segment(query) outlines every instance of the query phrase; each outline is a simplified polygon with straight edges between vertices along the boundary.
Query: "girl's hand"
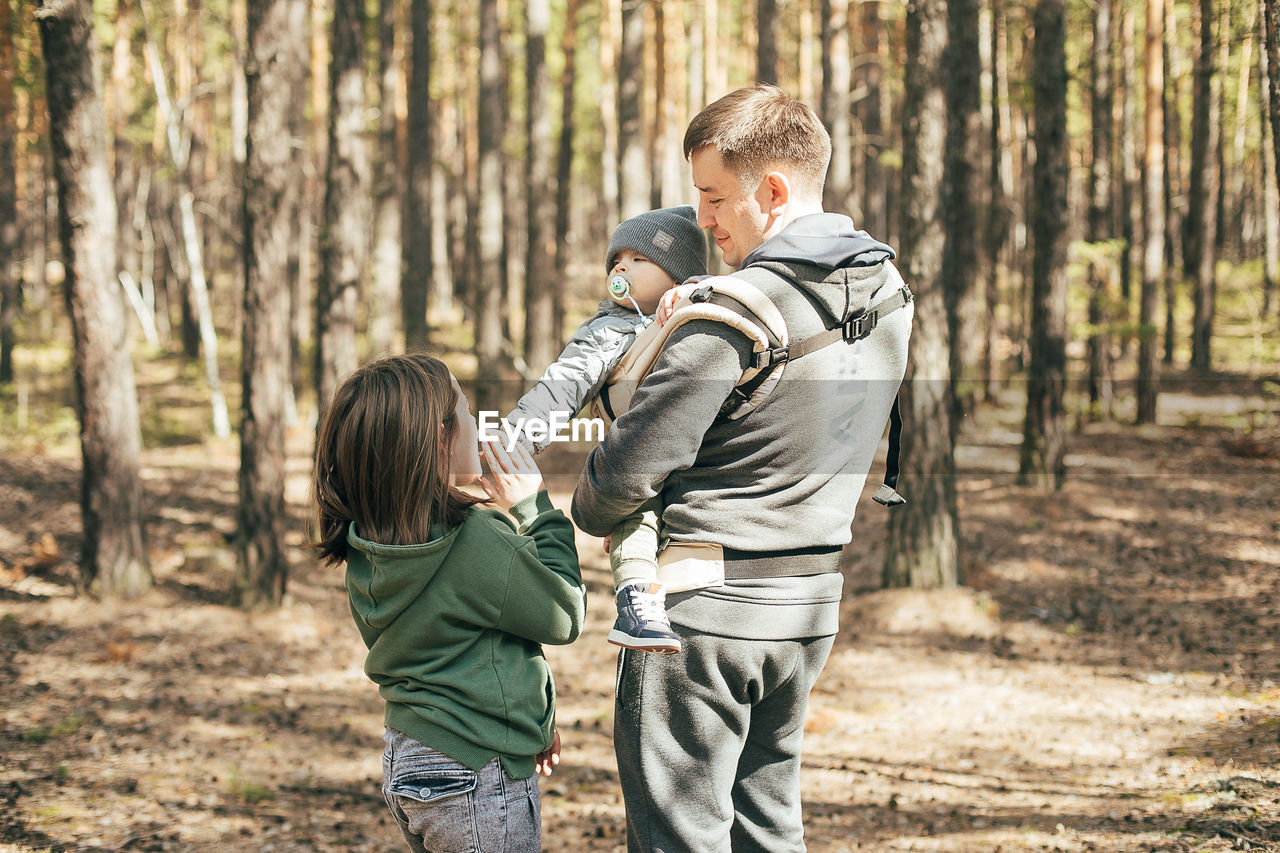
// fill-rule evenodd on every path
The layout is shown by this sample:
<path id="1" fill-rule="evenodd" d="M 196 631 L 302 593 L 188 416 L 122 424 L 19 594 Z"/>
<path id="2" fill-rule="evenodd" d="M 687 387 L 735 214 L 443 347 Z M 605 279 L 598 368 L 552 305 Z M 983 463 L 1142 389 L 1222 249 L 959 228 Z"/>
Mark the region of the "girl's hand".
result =
<path id="1" fill-rule="evenodd" d="M 479 482 L 486 495 L 504 512 L 517 502 L 535 494 L 543 488 L 542 476 L 528 449 L 518 442 L 510 453 L 497 440 L 481 442 L 481 453 L 490 470 L 490 478 L 481 477 Z"/>
<path id="2" fill-rule="evenodd" d="M 561 742 L 558 729 L 554 729 L 552 743 L 550 747 L 537 755 L 535 759 L 535 770 L 538 775 L 552 776 L 554 766 L 558 765 L 560 760 Z"/>

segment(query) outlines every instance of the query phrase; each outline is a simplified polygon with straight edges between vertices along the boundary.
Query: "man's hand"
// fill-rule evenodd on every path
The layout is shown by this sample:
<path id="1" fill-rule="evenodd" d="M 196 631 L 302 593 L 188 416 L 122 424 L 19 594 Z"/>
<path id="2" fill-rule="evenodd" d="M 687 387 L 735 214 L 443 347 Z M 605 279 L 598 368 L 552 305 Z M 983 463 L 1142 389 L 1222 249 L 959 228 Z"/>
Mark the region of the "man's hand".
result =
<path id="1" fill-rule="evenodd" d="M 552 743 L 549 748 L 539 753 L 535 758 L 535 770 L 538 775 L 551 776 L 554 767 L 558 765 L 560 760 L 561 742 L 558 729 L 554 729 Z"/>

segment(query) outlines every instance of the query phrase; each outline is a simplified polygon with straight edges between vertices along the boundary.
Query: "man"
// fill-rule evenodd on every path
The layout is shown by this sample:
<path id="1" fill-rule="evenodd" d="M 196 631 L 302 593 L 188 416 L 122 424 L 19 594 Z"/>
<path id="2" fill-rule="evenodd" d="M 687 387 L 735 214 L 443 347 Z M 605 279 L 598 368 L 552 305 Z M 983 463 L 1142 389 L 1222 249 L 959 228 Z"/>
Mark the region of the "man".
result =
<path id="1" fill-rule="evenodd" d="M 621 653 L 614 737 L 627 814 L 629 851 L 803 851 L 799 773 L 806 699 L 833 645 L 842 588 L 839 555 L 905 368 L 911 306 L 884 315 L 872 334 L 855 342 L 839 341 L 782 366 L 781 381 L 753 411 L 737 419 L 721 415 L 721 408 L 752 357 L 747 337 L 723 323 L 696 319 L 677 329 L 625 412 L 588 459 L 573 498 L 572 517 L 588 533 L 605 536 L 618 520 L 650 497 L 661 497 L 663 535 L 673 542 L 713 543 L 723 548 L 725 584 L 667 596 L 668 614 L 685 647 L 679 655 Z M 795 342 L 837 327 L 904 287 L 889 247 L 854 229 L 847 216 L 823 213 L 820 199 L 830 156 L 830 139 L 814 112 L 770 85 L 735 91 L 704 109 L 688 127 L 683 146 L 700 196 L 699 225 L 710 230 L 727 263 L 750 270 L 751 280 L 777 305 Z"/>

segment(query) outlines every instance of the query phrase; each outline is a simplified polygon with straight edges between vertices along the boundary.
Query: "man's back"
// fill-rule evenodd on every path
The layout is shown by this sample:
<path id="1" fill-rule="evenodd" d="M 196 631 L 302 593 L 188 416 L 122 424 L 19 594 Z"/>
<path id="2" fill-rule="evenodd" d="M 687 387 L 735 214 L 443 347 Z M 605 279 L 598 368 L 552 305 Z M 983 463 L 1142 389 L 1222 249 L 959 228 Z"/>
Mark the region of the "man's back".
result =
<path id="1" fill-rule="evenodd" d="M 839 342 L 786 365 L 782 380 L 756 409 L 735 421 L 714 416 L 750 356 L 746 336 L 713 321 L 695 321 L 678 331 L 636 395 L 632 406 L 589 460 L 574 501 L 575 517 L 586 531 L 595 533 L 597 514 L 608 516 L 629 502 L 662 492 L 664 533 L 675 541 L 709 542 L 753 553 L 846 544 L 853 512 L 904 372 L 911 317 L 910 308 L 886 316 L 868 338 L 851 344 Z M 889 260 L 859 267 L 858 262 L 882 258 L 844 216 L 807 217 L 809 229 L 829 247 L 848 249 L 829 261 L 844 264 L 834 268 L 769 256 L 767 243 L 759 260 L 781 260 L 796 273 L 799 283 L 755 269 L 741 272 L 770 297 L 786 319 L 791 342 L 806 339 L 854 316 L 903 285 Z M 608 457 L 609 467 L 596 464 Z"/>

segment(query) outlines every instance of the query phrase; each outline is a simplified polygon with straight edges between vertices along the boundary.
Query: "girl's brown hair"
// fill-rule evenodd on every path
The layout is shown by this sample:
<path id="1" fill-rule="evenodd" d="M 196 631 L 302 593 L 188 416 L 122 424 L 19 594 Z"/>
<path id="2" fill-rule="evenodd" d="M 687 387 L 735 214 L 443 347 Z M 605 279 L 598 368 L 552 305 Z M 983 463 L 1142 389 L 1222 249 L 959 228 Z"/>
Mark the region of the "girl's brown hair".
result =
<path id="1" fill-rule="evenodd" d="M 318 431 L 312 487 L 316 508 L 317 541 L 313 543 L 326 564 L 344 563 L 348 555 L 347 533 L 353 522 L 360 537 L 386 546 L 429 542 L 433 523 L 450 529 L 460 524 L 471 506 L 484 500 L 451 487 L 449 469 L 452 444 L 458 429 L 456 413 L 457 394 L 448 369 L 441 361 L 422 352 L 381 358 L 360 368 L 344 380 L 324 414 Z"/>

